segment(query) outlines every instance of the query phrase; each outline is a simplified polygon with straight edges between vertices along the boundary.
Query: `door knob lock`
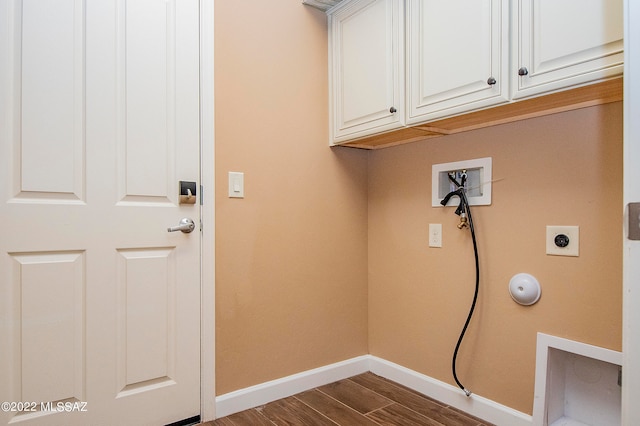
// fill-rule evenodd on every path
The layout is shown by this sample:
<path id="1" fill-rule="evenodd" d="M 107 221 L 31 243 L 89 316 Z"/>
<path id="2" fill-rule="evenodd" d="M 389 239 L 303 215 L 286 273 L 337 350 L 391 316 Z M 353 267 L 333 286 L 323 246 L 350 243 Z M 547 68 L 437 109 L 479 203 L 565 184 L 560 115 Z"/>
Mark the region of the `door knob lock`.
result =
<path id="1" fill-rule="evenodd" d="M 196 204 L 196 197 L 197 193 L 196 186 L 196 182 L 184 181 L 179 181 L 180 190 L 179 199 L 179 204 Z"/>
<path id="2" fill-rule="evenodd" d="M 179 223 L 179 225 L 172 227 L 167 228 L 168 233 L 169 232 L 173 232 L 180 231 L 184 233 L 191 233 L 195 228 L 195 224 L 193 220 L 189 218 L 183 218 Z"/>

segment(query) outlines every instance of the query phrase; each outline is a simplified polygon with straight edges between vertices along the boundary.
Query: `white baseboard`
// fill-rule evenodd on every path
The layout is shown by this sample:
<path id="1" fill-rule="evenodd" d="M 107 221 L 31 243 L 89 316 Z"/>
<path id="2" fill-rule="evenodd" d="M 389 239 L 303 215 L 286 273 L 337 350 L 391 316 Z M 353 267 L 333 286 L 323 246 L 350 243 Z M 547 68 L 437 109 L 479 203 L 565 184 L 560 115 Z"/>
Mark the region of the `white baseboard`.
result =
<path id="1" fill-rule="evenodd" d="M 330 383 L 369 371 L 369 356 L 365 355 L 344 361 L 317 368 L 253 386 L 235 391 L 216 397 L 216 417 L 218 418 L 261 405 Z"/>
<path id="2" fill-rule="evenodd" d="M 472 415 L 499 426 L 531 426 L 533 417 L 483 397 L 473 394 L 469 398 L 459 388 L 396 364 L 374 356 L 369 356 L 370 367 L 369 371 L 383 377 L 417 391 L 444 404 L 454 407 Z"/>
<path id="3" fill-rule="evenodd" d="M 532 426 L 531 416 L 497 403 L 493 401 L 474 394 L 468 397 L 458 388 L 396 364 L 371 355 L 365 355 L 296 374 L 222 395 L 216 398 L 216 417 L 222 417 L 327 384 L 369 371 L 419 392 L 443 403 L 500 426 Z"/>

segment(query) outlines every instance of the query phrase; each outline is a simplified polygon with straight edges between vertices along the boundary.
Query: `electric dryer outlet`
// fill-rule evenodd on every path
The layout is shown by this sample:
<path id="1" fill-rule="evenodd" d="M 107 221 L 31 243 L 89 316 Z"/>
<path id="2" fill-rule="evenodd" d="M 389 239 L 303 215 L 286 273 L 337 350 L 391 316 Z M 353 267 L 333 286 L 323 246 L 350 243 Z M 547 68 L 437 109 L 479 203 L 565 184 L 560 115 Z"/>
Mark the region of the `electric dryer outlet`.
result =
<path id="1" fill-rule="evenodd" d="M 546 254 L 550 255 L 579 257 L 579 226 L 546 226 Z"/>

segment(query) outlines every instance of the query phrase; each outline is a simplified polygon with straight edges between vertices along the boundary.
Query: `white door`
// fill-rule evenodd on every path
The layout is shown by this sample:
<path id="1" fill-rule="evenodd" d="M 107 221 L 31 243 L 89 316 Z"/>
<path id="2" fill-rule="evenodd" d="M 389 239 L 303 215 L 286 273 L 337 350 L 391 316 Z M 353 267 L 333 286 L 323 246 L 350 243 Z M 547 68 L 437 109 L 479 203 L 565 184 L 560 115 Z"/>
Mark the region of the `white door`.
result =
<path id="1" fill-rule="evenodd" d="M 162 425 L 200 414 L 200 204 L 179 204 L 178 180 L 199 182 L 198 0 L 0 0 L 0 221 L 0 401 L 0 424 L 35 425 Z M 184 216 L 196 222 L 193 233 L 167 232 L 167 228 L 177 225 Z"/>
<path id="2" fill-rule="evenodd" d="M 508 101 L 508 2 L 504 0 L 470 0 L 464 1 L 412 0 L 407 3 L 407 90 L 408 102 L 407 123 L 412 124 L 462 113 Z"/>

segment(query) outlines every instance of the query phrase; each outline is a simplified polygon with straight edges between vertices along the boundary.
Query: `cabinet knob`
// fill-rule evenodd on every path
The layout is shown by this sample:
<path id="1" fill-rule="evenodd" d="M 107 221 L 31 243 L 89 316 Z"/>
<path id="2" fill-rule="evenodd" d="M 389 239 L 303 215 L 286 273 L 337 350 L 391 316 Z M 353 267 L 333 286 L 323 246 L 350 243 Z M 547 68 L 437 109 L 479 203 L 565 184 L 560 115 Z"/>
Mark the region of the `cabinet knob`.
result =
<path id="1" fill-rule="evenodd" d="M 494 85 L 498 82 L 497 81 L 494 77 L 489 77 L 487 81 L 487 84 L 490 85 Z"/>
<path id="2" fill-rule="evenodd" d="M 389 110 L 390 113 L 394 113 L 398 111 L 397 110 L 396 108 L 392 106 Z"/>
<path id="3" fill-rule="evenodd" d="M 525 67 L 521 67 L 518 71 L 518 75 L 521 76 L 529 75 L 528 74 L 528 69 Z"/>

